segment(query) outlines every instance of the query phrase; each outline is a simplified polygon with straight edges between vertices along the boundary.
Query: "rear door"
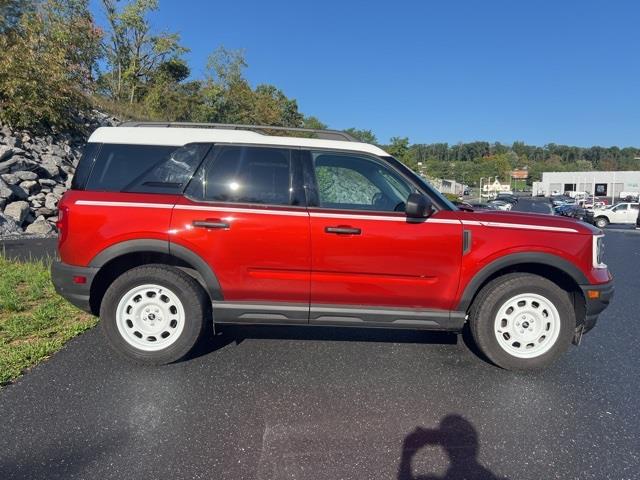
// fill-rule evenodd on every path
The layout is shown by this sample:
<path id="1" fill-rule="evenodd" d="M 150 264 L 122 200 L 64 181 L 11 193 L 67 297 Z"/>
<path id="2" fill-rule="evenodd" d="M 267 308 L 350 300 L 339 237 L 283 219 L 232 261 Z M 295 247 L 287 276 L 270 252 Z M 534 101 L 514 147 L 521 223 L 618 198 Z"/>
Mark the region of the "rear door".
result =
<path id="1" fill-rule="evenodd" d="M 265 147 L 220 145 L 213 148 L 189 185 L 185 195 L 174 208 L 171 226 L 171 242 L 190 249 L 207 262 L 220 284 L 223 301 L 214 303 L 214 315 L 217 322 L 308 323 L 310 268 L 310 235 L 309 216 L 304 203 L 304 192 L 300 183 L 301 173 L 298 150 Z"/>
<path id="2" fill-rule="evenodd" d="M 311 180 L 315 193 L 310 196 L 310 214 L 312 246 L 311 277 L 311 323 L 366 323 L 436 327 L 432 318 L 441 318 L 443 327 L 447 324 L 454 294 L 457 288 L 462 254 L 462 224 L 450 211 L 437 212 L 426 221 L 415 221 L 407 218 L 404 212 L 406 196 L 417 189 L 409 180 L 380 159 L 361 154 L 324 151 L 308 153 L 307 164 L 311 166 L 315 180 Z"/>

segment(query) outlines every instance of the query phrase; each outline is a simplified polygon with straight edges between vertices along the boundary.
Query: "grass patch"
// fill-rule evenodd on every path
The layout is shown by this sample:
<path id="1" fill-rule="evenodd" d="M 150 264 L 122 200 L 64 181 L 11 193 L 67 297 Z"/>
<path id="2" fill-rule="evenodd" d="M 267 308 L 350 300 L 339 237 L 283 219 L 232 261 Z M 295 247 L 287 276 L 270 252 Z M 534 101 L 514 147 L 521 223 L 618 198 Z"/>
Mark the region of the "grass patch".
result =
<path id="1" fill-rule="evenodd" d="M 62 347 L 68 340 L 94 326 L 97 322 L 96 318 L 81 311 L 56 294 L 50 279 L 49 262 L 40 261 L 24 263 L 6 259 L 0 255 L 0 386 L 8 383 L 17 377 L 26 369 L 36 364 Z"/>

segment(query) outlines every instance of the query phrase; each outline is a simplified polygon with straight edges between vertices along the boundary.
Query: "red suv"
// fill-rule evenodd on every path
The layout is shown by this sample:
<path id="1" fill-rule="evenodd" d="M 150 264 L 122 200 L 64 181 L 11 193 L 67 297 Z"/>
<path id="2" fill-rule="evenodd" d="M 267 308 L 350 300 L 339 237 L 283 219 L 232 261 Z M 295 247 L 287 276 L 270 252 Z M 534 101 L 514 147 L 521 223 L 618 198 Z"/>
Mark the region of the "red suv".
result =
<path id="1" fill-rule="evenodd" d="M 461 332 L 467 323 L 479 348 L 492 362 L 507 369 L 526 370 L 546 366 L 593 327 L 600 312 L 608 305 L 613 293 L 612 277 L 602 261 L 602 231 L 569 218 L 508 212 L 460 210 L 417 175 L 376 146 L 355 141 L 342 132 L 320 131 L 302 136 L 277 136 L 275 127 L 147 123 L 97 129 L 90 138 L 68 192 L 59 204 L 59 256 L 51 271 L 57 291 L 74 304 L 101 317 L 102 328 L 112 346 L 127 357 L 145 363 L 162 364 L 180 359 L 194 347 L 208 322 L 223 324 L 309 325 L 425 329 Z"/>

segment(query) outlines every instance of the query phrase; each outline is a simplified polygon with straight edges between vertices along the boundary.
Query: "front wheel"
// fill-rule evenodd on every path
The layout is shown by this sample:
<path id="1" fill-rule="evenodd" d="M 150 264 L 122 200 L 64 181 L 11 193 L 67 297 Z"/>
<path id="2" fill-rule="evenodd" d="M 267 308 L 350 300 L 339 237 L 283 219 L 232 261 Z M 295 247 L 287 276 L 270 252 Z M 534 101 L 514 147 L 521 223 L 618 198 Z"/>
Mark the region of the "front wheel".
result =
<path id="1" fill-rule="evenodd" d="M 185 356 L 194 346 L 201 335 L 209 311 L 205 292 L 194 279 L 179 269 L 162 265 L 147 265 L 131 269 L 116 279 L 107 290 L 102 302 L 100 312 L 102 330 L 112 346 L 118 353 L 138 363 L 153 364 L 159 365 L 174 362 Z"/>
<path id="2" fill-rule="evenodd" d="M 599 228 L 605 228 L 609 223 L 608 219 L 605 217 L 597 217 L 595 221 L 595 225 Z"/>
<path id="3" fill-rule="evenodd" d="M 572 339 L 576 324 L 575 313 L 572 302 L 568 293 L 550 280 L 536 275 L 524 273 L 515 273 L 501 276 L 487 284 L 478 295 L 472 306 L 470 313 L 470 326 L 475 342 L 488 359 L 500 367 L 511 370 L 534 370 L 546 367 L 566 351 Z"/>

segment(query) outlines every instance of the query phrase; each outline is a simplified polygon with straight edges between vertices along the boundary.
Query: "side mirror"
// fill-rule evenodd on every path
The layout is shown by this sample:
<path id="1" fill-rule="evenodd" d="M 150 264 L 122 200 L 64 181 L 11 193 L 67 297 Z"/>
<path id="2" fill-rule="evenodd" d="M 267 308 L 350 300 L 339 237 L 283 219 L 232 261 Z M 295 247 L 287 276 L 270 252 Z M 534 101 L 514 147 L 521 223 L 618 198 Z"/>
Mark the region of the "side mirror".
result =
<path id="1" fill-rule="evenodd" d="M 406 201 L 405 210 L 406 215 L 410 218 L 427 218 L 431 215 L 433 210 L 432 203 L 430 199 L 424 195 L 417 193 L 411 193 Z"/>

